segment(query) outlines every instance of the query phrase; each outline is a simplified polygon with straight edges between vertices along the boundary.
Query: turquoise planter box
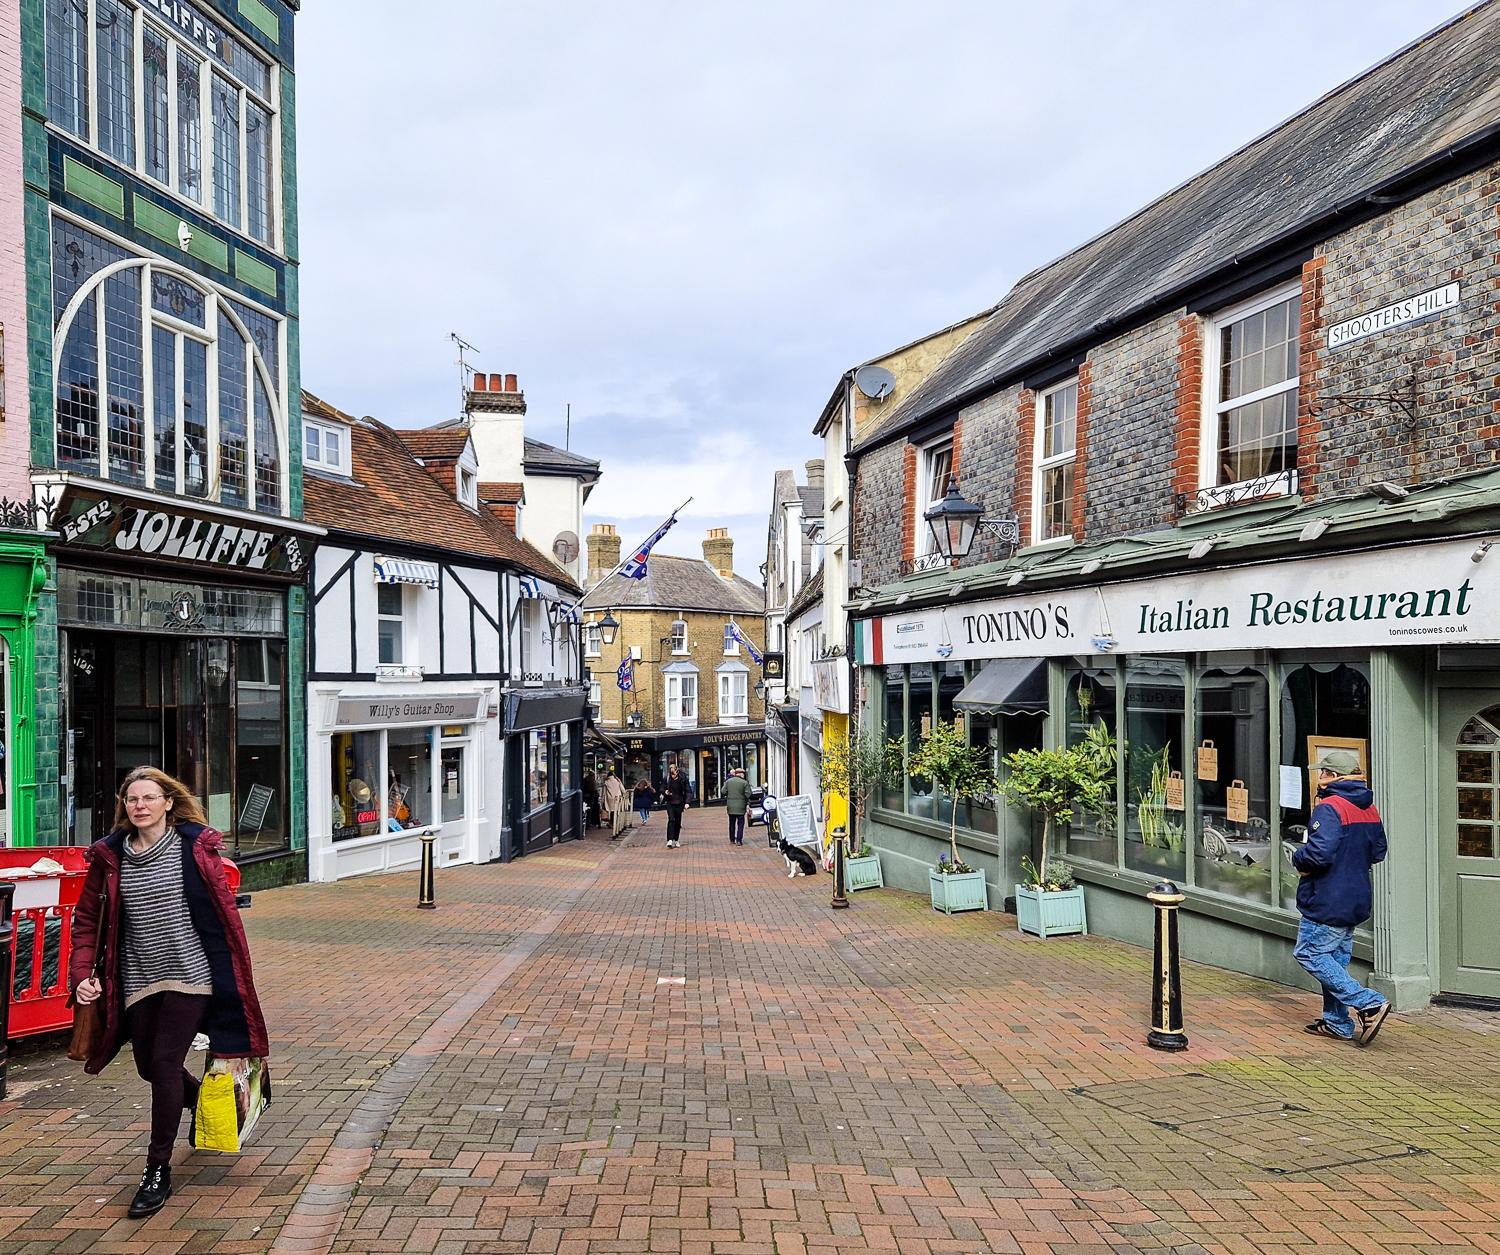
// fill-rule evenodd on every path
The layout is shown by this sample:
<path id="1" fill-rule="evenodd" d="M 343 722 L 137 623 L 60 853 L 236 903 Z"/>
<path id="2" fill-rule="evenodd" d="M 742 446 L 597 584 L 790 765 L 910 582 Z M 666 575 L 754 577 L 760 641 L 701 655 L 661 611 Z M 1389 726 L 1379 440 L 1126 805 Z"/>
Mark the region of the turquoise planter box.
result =
<path id="1" fill-rule="evenodd" d="M 1049 892 L 1016 885 L 1016 906 L 1019 931 L 1045 938 L 1058 935 L 1087 934 L 1083 889 L 1080 885 L 1069 889 Z"/>
<path id="2" fill-rule="evenodd" d="M 846 887 L 849 892 L 875 887 L 883 887 L 883 880 L 878 855 L 873 854 L 867 857 L 854 857 L 845 859 Z"/>
<path id="3" fill-rule="evenodd" d="M 949 914 L 960 911 L 988 909 L 987 886 L 983 872 L 942 875 L 930 869 L 930 893 L 933 908 Z"/>

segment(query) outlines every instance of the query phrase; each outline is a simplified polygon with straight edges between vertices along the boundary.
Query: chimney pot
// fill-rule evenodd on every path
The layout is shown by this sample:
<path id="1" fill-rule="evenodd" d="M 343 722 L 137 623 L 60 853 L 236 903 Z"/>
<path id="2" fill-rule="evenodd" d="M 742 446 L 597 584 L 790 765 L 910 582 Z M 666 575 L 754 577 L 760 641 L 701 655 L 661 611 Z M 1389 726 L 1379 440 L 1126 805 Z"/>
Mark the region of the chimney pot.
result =
<path id="1" fill-rule="evenodd" d="M 489 386 L 488 390 L 492 392 L 498 392 L 502 391 L 502 377 L 498 374 L 489 374 Z"/>
<path id="2" fill-rule="evenodd" d="M 471 390 L 479 392 L 486 391 L 486 376 L 484 373 L 476 372 L 473 377 L 472 386 Z"/>
<path id="3" fill-rule="evenodd" d="M 519 391 L 517 377 L 514 373 L 505 374 L 504 381 L 505 384 L 504 391 L 513 393 Z"/>

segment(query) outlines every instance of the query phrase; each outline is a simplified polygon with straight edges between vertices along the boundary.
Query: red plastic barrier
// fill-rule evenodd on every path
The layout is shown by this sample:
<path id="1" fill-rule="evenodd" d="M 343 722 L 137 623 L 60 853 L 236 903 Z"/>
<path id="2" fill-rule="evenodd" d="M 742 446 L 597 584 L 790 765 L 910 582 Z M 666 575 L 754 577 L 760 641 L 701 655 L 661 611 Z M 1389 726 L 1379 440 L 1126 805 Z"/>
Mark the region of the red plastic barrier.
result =
<path id="1" fill-rule="evenodd" d="M 0 848 L 0 879 L 15 882 L 13 985 L 9 1024 L 10 1039 L 70 1028 L 73 1014 L 66 1004 L 69 960 L 71 955 L 73 914 L 87 873 L 83 846 Z M 237 866 L 227 858 L 223 861 L 230 890 L 236 893 L 242 877 Z M 28 870 L 41 859 L 50 859 L 62 865 L 63 871 L 32 875 Z"/>

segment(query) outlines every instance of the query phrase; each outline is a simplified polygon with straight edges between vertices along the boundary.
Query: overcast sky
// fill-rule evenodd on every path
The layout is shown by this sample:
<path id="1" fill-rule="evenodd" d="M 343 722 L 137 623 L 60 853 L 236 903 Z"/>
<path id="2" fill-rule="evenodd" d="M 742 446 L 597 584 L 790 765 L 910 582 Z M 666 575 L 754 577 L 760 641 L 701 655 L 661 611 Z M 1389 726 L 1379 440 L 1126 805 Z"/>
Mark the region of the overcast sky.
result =
<path id="1" fill-rule="evenodd" d="M 571 447 L 604 464 L 585 522 L 616 522 L 629 546 L 690 493 L 696 499 L 660 549 L 698 555 L 706 527 L 731 527 L 738 571 L 754 578 L 763 559 L 773 471 L 822 454 L 810 430 L 844 369 L 994 304 L 1020 275 L 1081 243 L 1458 11 L 1452 0 L 1284 0 L 1103 3 L 911 0 L 571 3 L 480 0 L 303 0 L 297 48 L 303 384 L 343 409 L 409 427 L 457 415 L 460 382 L 450 330 L 478 346 L 477 368 L 517 374 L 528 402 L 527 434 L 562 446 L 571 404 Z"/>

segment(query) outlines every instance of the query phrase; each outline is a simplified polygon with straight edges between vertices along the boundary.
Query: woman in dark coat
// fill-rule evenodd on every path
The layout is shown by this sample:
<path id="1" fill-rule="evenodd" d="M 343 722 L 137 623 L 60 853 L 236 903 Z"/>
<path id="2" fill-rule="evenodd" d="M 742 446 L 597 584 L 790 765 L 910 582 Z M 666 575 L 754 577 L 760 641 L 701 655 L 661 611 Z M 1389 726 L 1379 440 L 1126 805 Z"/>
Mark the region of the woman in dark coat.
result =
<path id="1" fill-rule="evenodd" d="M 248 946 L 222 863 L 223 835 L 210 827 L 187 786 L 153 767 L 138 767 L 127 774 L 120 790 L 113 831 L 89 849 L 89 869 L 73 921 L 70 981 L 76 1001 L 86 1005 L 102 998 L 104 1033 L 98 1050 L 84 1063 L 87 1074 L 98 1074 L 129 1039 L 138 1073 L 151 1085 L 151 1133 L 145 1171 L 128 1213 L 135 1219 L 157 1212 L 171 1194 L 170 1161 L 183 1110 L 195 1108 L 199 1083 L 183 1066 L 196 1034 L 206 1033 L 212 1053 L 221 1057 L 264 1057 L 269 1053 L 266 1029 L 252 981 Z"/>

